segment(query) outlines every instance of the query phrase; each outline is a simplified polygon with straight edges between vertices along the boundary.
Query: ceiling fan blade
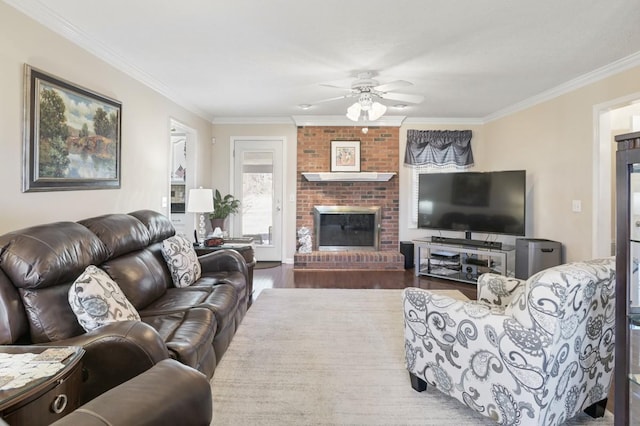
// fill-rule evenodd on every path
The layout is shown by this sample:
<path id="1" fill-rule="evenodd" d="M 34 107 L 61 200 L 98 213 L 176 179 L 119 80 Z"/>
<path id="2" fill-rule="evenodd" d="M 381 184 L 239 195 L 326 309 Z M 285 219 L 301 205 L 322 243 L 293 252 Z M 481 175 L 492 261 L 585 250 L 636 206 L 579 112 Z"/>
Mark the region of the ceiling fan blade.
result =
<path id="1" fill-rule="evenodd" d="M 420 103 L 424 100 L 424 96 L 420 95 L 407 94 L 399 93 L 380 93 L 378 96 L 384 99 L 387 99 L 397 101 L 412 103 L 416 104 Z"/>
<path id="2" fill-rule="evenodd" d="M 388 83 L 379 85 L 374 87 L 373 89 L 382 92 L 387 92 L 395 90 L 399 88 L 405 87 L 408 86 L 412 86 L 413 84 L 407 81 L 401 80 L 397 80 Z"/>
<path id="3" fill-rule="evenodd" d="M 351 87 L 340 86 L 329 84 L 320 84 L 320 86 L 322 86 L 336 89 L 345 90 L 351 90 Z"/>
<path id="4" fill-rule="evenodd" d="M 345 95 L 335 97 L 324 99 L 317 101 L 313 102 L 312 105 L 327 102 L 338 100 L 348 98 L 353 96 L 354 95 L 350 93 Z"/>

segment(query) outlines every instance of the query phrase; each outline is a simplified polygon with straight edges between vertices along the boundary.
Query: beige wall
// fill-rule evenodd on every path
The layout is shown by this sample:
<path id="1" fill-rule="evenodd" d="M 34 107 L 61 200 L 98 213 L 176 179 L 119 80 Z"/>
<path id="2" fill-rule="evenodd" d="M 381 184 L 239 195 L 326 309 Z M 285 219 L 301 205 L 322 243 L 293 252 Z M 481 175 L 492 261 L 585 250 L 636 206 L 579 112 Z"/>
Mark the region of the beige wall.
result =
<path id="1" fill-rule="evenodd" d="M 87 52 L 18 12 L 0 1 L 0 92 L 2 101 L 0 105 L 0 183 L 0 233 L 36 224 L 59 220 L 77 220 L 96 215 L 113 212 L 127 212 L 144 208 L 167 212 L 161 205 L 162 197 L 169 197 L 169 120 L 174 118 L 197 130 L 199 141 L 211 141 L 211 126 L 209 122 L 189 112 Z M 122 188 L 117 190 L 63 191 L 36 193 L 21 193 L 23 100 L 23 68 L 25 63 L 51 74 L 120 101 L 123 105 L 122 128 Z M 209 168 L 204 166 L 210 157 L 210 143 L 199 142 L 197 150 L 199 167 L 196 182 L 209 181 Z"/>
<path id="2" fill-rule="evenodd" d="M 293 258 L 296 248 L 296 164 L 297 129 L 293 122 L 290 124 L 241 125 L 237 124 L 214 124 L 213 129 L 213 136 L 215 140 L 210 158 L 212 171 L 211 182 L 212 188 L 220 190 L 223 194 L 231 192 L 230 182 L 231 178 L 230 174 L 231 152 L 231 137 L 283 137 L 285 141 L 283 154 L 284 158 L 283 191 L 283 254 L 282 261 L 293 264 Z"/>
<path id="3" fill-rule="evenodd" d="M 637 67 L 576 90 L 530 108 L 490 122 L 483 126 L 484 142 L 491 147 L 491 154 L 487 160 L 487 169 L 521 168 L 527 170 L 530 190 L 528 197 L 528 237 L 546 238 L 562 242 L 565 248 L 565 261 L 573 261 L 592 257 L 594 153 L 594 106 L 608 102 L 640 91 L 640 68 Z M 572 200 L 582 200 L 582 213 L 572 213 Z"/>

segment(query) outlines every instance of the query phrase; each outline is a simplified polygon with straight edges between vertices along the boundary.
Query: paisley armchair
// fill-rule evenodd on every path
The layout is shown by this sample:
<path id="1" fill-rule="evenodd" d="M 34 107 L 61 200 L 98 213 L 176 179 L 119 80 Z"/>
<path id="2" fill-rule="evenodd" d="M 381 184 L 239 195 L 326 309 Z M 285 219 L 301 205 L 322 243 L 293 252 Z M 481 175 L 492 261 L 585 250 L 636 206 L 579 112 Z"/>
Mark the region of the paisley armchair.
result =
<path id="1" fill-rule="evenodd" d="M 424 391 L 428 384 L 466 404 L 471 409 L 504 425 L 559 425 L 583 411 L 595 418 L 603 416 L 613 375 L 614 359 L 615 293 L 615 259 L 609 258 L 560 265 L 540 272 L 525 281 L 493 274 L 483 274 L 478 281 L 478 301 L 459 301 L 418 288 L 406 288 L 403 293 L 406 362 L 413 389 Z"/>

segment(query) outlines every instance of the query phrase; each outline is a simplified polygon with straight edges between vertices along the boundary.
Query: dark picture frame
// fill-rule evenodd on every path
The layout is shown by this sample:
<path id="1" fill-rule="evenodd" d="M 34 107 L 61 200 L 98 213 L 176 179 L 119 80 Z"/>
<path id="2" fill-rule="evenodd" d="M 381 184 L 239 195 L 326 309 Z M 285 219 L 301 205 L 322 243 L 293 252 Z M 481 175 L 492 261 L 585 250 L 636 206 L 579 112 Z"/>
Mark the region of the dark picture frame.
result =
<path id="1" fill-rule="evenodd" d="M 101 189 L 117 189 L 121 187 L 121 133 L 122 103 L 49 74 L 25 64 L 25 89 L 23 167 L 23 192 Z"/>
<path id="2" fill-rule="evenodd" d="M 331 165 L 330 172 L 360 172 L 361 163 L 360 154 L 360 141 L 331 141 Z"/>

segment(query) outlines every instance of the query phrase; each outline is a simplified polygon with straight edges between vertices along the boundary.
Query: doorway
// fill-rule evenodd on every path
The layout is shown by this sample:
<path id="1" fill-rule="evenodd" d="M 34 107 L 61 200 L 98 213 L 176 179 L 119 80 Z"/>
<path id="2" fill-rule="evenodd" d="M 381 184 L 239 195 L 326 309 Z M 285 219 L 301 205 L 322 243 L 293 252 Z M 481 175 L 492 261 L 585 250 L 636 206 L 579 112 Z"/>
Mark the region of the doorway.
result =
<path id="1" fill-rule="evenodd" d="M 167 217 L 169 217 L 177 233 L 181 233 L 191 237 L 195 226 L 194 214 L 186 214 L 186 199 L 189 189 L 195 188 L 195 131 L 189 127 L 171 118 L 169 139 L 170 147 L 169 181 L 170 189 L 170 201 L 167 207 Z"/>
<path id="2" fill-rule="evenodd" d="M 614 136 L 616 135 L 640 130 L 640 92 L 594 106 L 594 115 L 595 135 L 594 139 L 593 184 L 592 248 L 592 254 L 593 258 L 607 257 L 615 254 L 615 152 L 617 147 L 614 142 Z"/>
<path id="3" fill-rule="evenodd" d="M 245 138 L 233 137 L 232 141 L 233 169 L 233 192 L 240 201 L 241 205 L 241 212 L 233 216 L 233 224 L 232 228 L 235 234 L 253 238 L 255 255 L 258 261 L 281 261 L 283 248 L 282 228 L 283 188 L 283 155 L 284 137 L 266 138 L 261 137 Z"/>

